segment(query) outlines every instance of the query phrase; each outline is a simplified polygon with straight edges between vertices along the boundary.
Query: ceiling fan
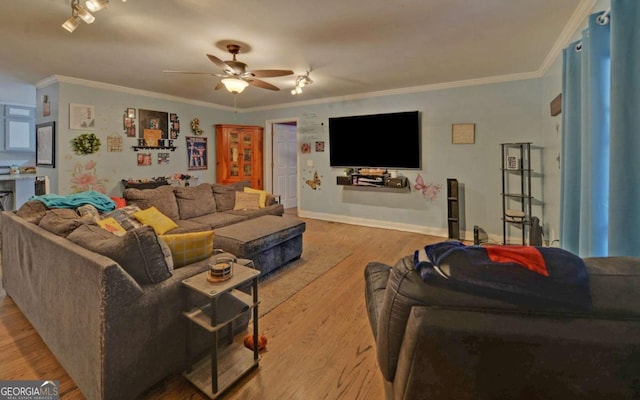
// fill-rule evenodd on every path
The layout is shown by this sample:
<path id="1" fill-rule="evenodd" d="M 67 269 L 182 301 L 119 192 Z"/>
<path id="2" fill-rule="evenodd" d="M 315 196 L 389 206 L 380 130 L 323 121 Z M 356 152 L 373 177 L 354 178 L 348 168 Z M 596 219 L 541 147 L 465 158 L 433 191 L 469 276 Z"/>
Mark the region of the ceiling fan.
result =
<path id="1" fill-rule="evenodd" d="M 249 70 L 247 64 L 241 62 L 236 59 L 237 54 L 240 53 L 241 46 L 236 44 L 229 44 L 225 47 L 233 56 L 233 60 L 224 61 L 213 55 L 207 53 L 207 58 L 223 71 L 223 73 L 180 71 L 165 70 L 162 72 L 171 73 L 198 74 L 205 74 L 224 78 L 215 87 L 215 91 L 224 87 L 230 92 L 235 94 L 240 93 L 249 85 L 276 91 L 281 90 L 276 86 L 257 78 L 262 78 L 286 76 L 295 73 L 291 70 L 271 69 L 253 70 Z"/>

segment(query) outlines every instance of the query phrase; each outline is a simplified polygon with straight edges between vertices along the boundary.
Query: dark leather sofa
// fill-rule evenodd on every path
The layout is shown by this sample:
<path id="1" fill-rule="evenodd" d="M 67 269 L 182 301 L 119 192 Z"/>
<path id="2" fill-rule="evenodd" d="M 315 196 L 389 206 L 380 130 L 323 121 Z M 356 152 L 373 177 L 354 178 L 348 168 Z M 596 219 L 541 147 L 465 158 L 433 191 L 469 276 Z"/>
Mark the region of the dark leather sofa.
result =
<path id="1" fill-rule="evenodd" d="M 627 399 L 640 399 L 640 259 L 621 257 L 584 259 L 589 276 L 593 306 L 590 312 L 575 312 L 560 308 L 539 310 L 426 284 L 414 268 L 412 257 L 404 257 L 393 268 L 374 261 L 365 267 L 365 291 L 368 314 L 376 344 L 378 362 L 383 380 L 387 399 Z"/>

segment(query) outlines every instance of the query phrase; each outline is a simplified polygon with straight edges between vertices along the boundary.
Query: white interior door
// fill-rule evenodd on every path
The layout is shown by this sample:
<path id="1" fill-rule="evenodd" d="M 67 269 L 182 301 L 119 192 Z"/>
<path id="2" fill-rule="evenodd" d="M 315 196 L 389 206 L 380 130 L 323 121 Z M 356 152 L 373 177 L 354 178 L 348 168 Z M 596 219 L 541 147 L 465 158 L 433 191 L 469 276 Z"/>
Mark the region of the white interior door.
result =
<path id="1" fill-rule="evenodd" d="M 297 183 L 298 179 L 297 168 L 297 129 L 296 125 L 282 124 L 275 123 L 273 127 L 273 193 L 281 195 L 281 202 L 285 208 L 297 207 Z"/>

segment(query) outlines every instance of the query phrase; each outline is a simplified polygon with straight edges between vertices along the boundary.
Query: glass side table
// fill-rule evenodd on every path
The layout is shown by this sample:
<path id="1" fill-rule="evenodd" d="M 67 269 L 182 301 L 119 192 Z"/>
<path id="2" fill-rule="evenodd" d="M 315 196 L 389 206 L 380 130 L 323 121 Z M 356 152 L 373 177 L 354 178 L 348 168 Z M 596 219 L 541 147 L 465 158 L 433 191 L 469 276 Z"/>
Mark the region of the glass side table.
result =
<path id="1" fill-rule="evenodd" d="M 253 336 L 254 343 L 258 344 L 258 279 L 260 271 L 235 262 L 233 268 L 233 274 L 229 280 L 213 283 L 207 279 L 208 270 L 181 281 L 185 288 L 185 309 L 183 313 L 186 318 L 186 349 L 189 368 L 183 375 L 211 399 L 215 399 L 246 374 L 258 366 L 259 362 L 258 345 L 251 350 L 242 345 L 233 341 L 232 323 L 245 312 L 252 310 Z M 192 343 L 192 330 L 195 326 L 204 329 L 213 334 L 210 355 L 193 364 Z M 209 299 L 208 303 L 200 307 L 191 307 L 189 299 L 189 290 Z M 226 327 L 229 340 L 225 348 L 219 349 L 218 332 Z M 251 294 L 245 293 L 237 288 L 251 282 Z"/>

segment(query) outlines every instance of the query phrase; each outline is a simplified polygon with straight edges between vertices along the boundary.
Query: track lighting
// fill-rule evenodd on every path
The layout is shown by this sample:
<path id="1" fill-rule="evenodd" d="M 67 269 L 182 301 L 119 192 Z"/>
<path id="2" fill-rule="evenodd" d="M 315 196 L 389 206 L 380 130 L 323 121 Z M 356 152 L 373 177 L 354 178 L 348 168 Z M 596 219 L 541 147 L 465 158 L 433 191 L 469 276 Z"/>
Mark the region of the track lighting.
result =
<path id="1" fill-rule="evenodd" d="M 92 12 L 100 11 L 108 6 L 109 0 L 87 0 L 85 3 L 86 8 L 80 4 L 80 0 L 71 0 L 71 6 L 72 14 L 62 25 L 63 28 L 69 32 L 73 32 L 78 26 L 81 20 L 88 24 L 94 23 L 95 18 Z"/>
<path id="2" fill-rule="evenodd" d="M 92 12 L 96 12 L 101 10 L 107 7 L 109 2 L 108 0 L 87 0 L 85 3 L 86 7 Z"/>
<path id="3" fill-rule="evenodd" d="M 309 76 L 310 71 L 307 71 L 305 75 L 302 75 L 298 76 L 295 82 L 295 87 L 291 90 L 291 94 L 294 95 L 303 93 L 302 92 L 302 88 L 309 85 L 313 83 L 313 81 Z"/>

